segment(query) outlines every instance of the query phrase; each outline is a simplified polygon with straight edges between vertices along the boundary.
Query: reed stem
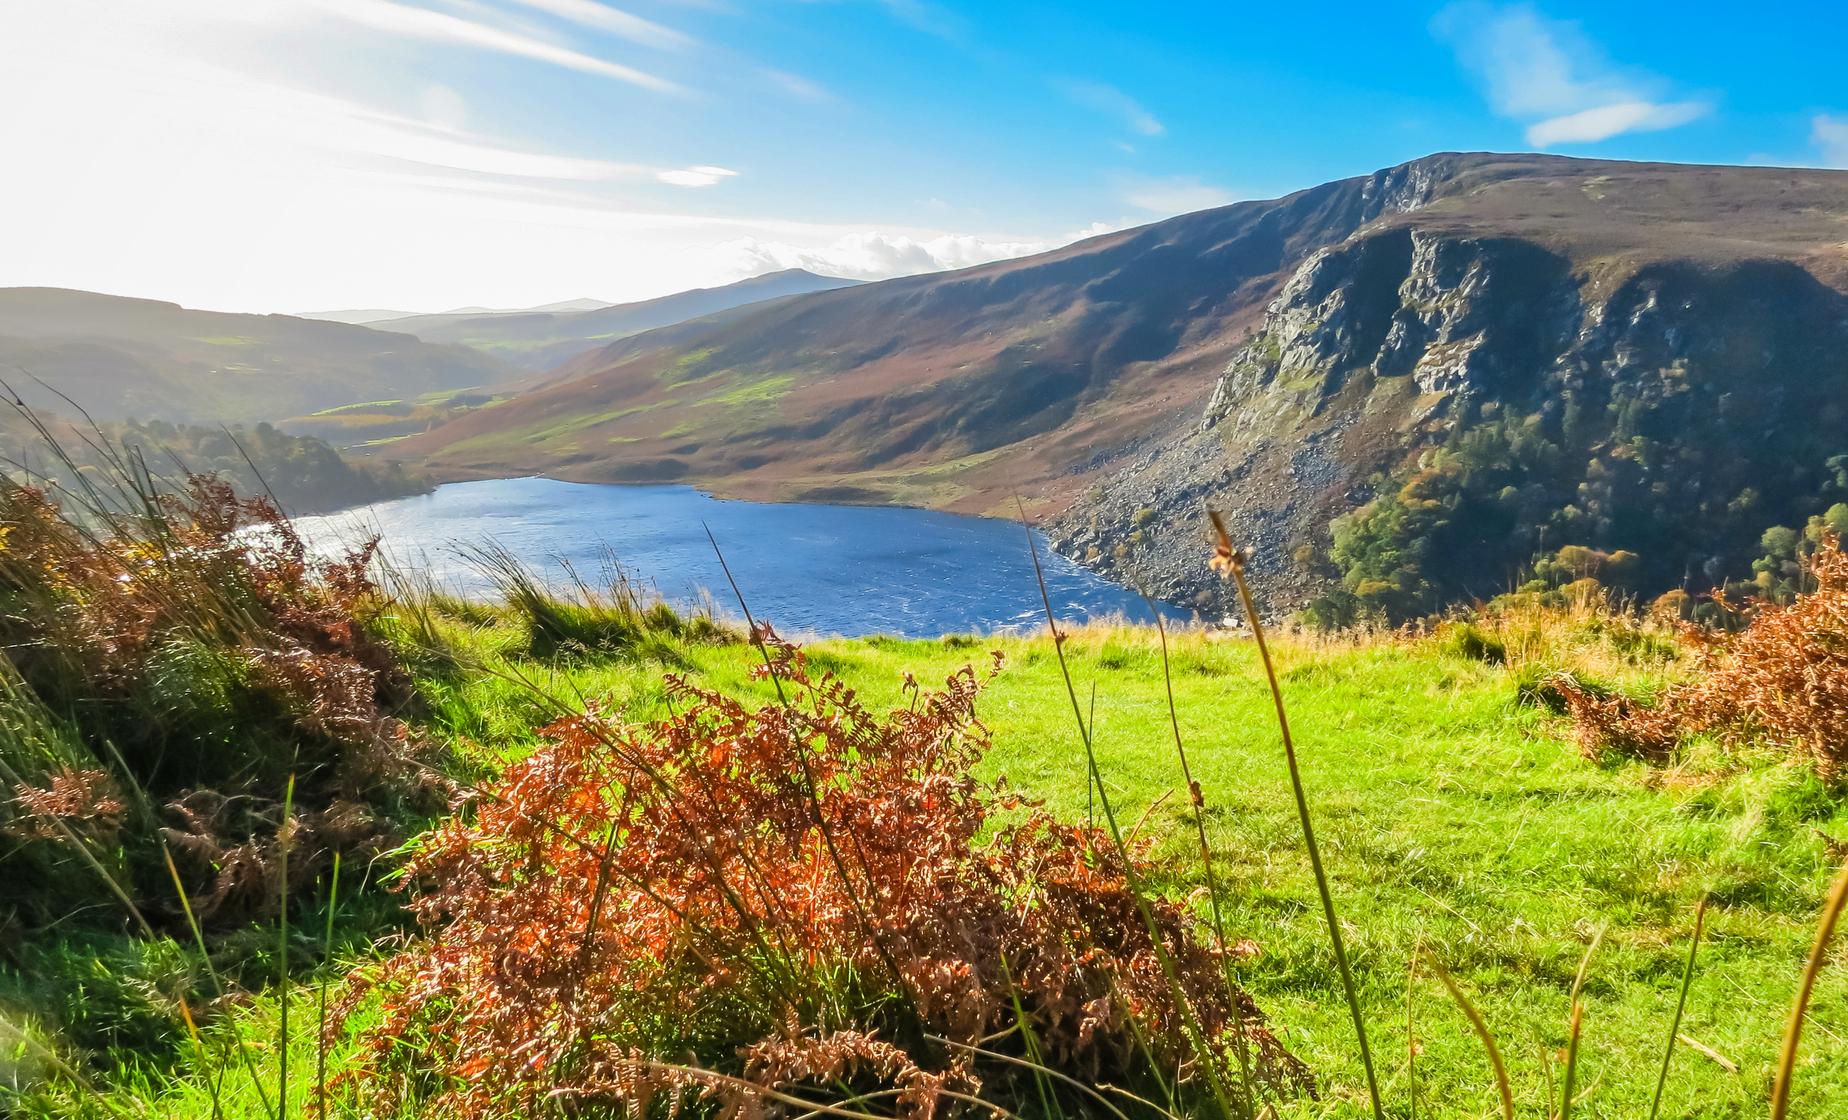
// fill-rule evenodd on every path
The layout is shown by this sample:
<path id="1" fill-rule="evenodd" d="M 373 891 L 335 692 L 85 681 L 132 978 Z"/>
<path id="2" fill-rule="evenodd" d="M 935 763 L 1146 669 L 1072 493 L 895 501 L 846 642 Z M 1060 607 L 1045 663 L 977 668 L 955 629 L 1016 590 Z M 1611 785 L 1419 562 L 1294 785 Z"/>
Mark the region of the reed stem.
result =
<path id="1" fill-rule="evenodd" d="M 1357 1036 L 1372 1109 L 1376 1120 L 1386 1119 L 1366 1031 L 1364 1018 L 1347 956 L 1337 914 L 1316 839 L 1309 806 L 1280 685 L 1266 640 L 1263 627 L 1244 572 L 1244 562 L 1231 546 L 1219 514 L 1209 510 L 1225 561 L 1220 567 L 1230 574 L 1254 637 L 1273 700 L 1275 714 L 1280 730 L 1300 824 L 1323 910 L 1342 986 Z"/>

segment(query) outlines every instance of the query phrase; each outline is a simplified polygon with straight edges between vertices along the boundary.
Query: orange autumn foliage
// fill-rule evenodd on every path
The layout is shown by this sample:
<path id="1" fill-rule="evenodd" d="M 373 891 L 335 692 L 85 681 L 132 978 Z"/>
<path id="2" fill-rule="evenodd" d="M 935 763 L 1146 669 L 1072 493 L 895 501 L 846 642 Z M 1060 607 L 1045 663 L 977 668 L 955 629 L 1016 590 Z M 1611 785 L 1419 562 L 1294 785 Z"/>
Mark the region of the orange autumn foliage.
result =
<path id="1" fill-rule="evenodd" d="M 1848 556 L 1831 537 L 1811 560 L 1816 589 L 1785 605 L 1759 603 L 1748 627 L 1733 637 L 1690 631 L 1689 637 L 1700 645 L 1705 662 L 1699 677 L 1667 689 L 1652 705 L 1617 696 L 1601 696 L 1570 686 L 1562 688 L 1585 751 L 1594 755 L 1610 750 L 1659 762 L 1667 760 L 1687 736 L 1710 732 L 1731 743 L 1761 742 L 1812 760 L 1822 774 L 1837 774 L 1848 767 Z"/>
<path id="2" fill-rule="evenodd" d="M 1130 869 L 1101 831 L 1060 823 L 1032 803 L 971 774 L 991 742 L 974 709 L 985 679 L 966 666 L 933 693 L 907 683 L 908 706 L 877 715 L 836 678 L 810 675 L 801 651 L 765 633 L 769 669 L 788 701 L 755 708 L 670 675 L 672 718 L 635 727 L 592 712 L 548 727 L 545 745 L 428 838 L 408 868 L 425 933 L 370 978 L 385 1003 L 352 1083 L 381 1102 L 416 1092 L 444 1116 L 521 1116 L 545 1100 L 646 1112 L 652 1101 L 696 1102 L 744 1117 L 790 1108 L 791 1094 L 870 1093 L 853 1104 L 924 1119 L 946 1100 L 1018 1100 L 1033 1077 L 1017 1060 L 1026 1056 L 1093 1084 L 1175 1076 L 1198 1089 L 1205 1071 L 1236 1080 L 1242 1055 L 1266 1094 L 1308 1090 L 1307 1070 L 1281 1047 L 1175 902 L 1137 898 Z"/>

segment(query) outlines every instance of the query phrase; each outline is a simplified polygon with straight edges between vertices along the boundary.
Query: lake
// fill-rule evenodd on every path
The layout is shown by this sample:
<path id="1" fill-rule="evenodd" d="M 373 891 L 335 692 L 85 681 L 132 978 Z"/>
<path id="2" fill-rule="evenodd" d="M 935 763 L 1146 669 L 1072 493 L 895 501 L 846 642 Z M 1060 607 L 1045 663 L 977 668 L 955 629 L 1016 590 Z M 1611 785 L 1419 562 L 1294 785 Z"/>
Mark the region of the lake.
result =
<path id="1" fill-rule="evenodd" d="M 593 581 L 605 578 L 610 559 L 671 603 L 696 606 L 707 591 L 722 613 L 737 617 L 737 605 L 706 533 L 710 528 L 754 616 L 790 635 L 933 635 L 1025 629 L 1045 622 L 1026 529 L 1014 522 L 906 508 L 718 500 L 687 486 L 582 485 L 537 477 L 444 484 L 432 493 L 296 521 L 305 539 L 322 552 L 377 532 L 389 563 L 426 572 L 446 589 L 477 599 L 492 594 L 492 584 L 466 554 L 468 548 L 497 544 L 550 582 L 563 583 L 568 565 Z M 1141 622 L 1152 618 L 1141 597 L 1056 554 L 1034 533 L 1054 611 L 1064 621 L 1121 615 Z M 1191 614 L 1163 606 L 1164 617 L 1181 622 Z"/>

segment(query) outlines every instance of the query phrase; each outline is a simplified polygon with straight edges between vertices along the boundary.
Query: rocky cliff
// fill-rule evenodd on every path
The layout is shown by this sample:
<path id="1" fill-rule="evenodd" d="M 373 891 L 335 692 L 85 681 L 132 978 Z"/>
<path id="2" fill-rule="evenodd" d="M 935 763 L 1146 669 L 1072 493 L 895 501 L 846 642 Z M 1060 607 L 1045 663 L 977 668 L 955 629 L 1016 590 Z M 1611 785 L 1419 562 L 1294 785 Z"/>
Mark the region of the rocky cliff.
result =
<path id="1" fill-rule="evenodd" d="M 1203 509 L 1215 504 L 1256 553 L 1256 569 L 1272 610 L 1294 609 L 1334 578 L 1324 559 L 1331 520 L 1371 499 L 1383 473 L 1408 464 L 1490 416 L 1518 416 L 1552 431 L 1585 465 L 1562 454 L 1561 474 L 1625 454 L 1640 436 L 1636 417 L 1645 413 L 1658 441 L 1699 432 L 1732 444 L 1737 469 L 1653 481 L 1655 491 L 1688 505 L 1778 488 L 1752 485 L 1751 469 L 1802 471 L 1848 449 L 1848 298 L 1798 263 L 1779 259 L 1582 264 L 1534 240 L 1423 227 L 1414 220 L 1386 223 L 1308 256 L 1285 282 L 1252 338 L 1228 361 L 1194 431 L 1140 453 L 1133 465 L 1104 481 L 1051 529 L 1055 546 L 1103 571 L 1166 598 L 1222 613 L 1230 605 L 1204 566 Z M 1659 572 L 1717 570 L 1742 561 L 1741 542 L 1691 539 L 1656 548 Z M 1786 503 L 1767 502 L 1752 533 L 1806 516 L 1799 494 Z M 1506 590 L 1513 570 L 1484 571 L 1478 594 Z M 1796 457 L 1795 463 L 1760 461 L 1769 443 Z"/>

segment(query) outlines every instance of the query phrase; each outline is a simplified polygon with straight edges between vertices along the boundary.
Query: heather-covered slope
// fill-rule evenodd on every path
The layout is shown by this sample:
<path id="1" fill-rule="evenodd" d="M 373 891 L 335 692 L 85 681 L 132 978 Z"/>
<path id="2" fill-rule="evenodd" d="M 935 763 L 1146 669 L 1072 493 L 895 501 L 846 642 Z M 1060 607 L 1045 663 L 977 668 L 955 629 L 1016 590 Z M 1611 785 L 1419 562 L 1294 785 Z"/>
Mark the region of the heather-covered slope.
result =
<path id="1" fill-rule="evenodd" d="M 1287 264 L 1385 214 L 1416 205 L 1432 185 L 1423 168 L 1411 166 L 1308 190 L 1278 201 L 1244 203 L 1088 240 L 1045 255 L 784 300 L 626 339 L 573 363 L 568 378 L 393 448 L 455 473 L 488 474 L 539 470 L 587 480 L 699 479 L 733 493 L 907 501 L 965 510 L 997 509 L 1017 487 L 1032 498 L 1070 497 L 1074 478 L 1093 470 L 1138 437 L 1159 436 L 1198 411 L 1219 368 L 1249 329 Z"/>
<path id="2" fill-rule="evenodd" d="M 730 310 L 735 307 L 786 296 L 853 286 L 857 281 L 819 275 L 800 269 L 788 269 L 717 287 L 688 290 L 649 300 L 588 308 L 573 305 L 518 311 L 487 311 L 480 309 L 390 319 L 387 329 L 409 333 L 430 342 L 459 343 L 496 356 L 527 372 L 543 372 L 575 356 L 636 333 Z"/>
<path id="3" fill-rule="evenodd" d="M 1389 614 L 1504 589 L 1536 555 L 1567 545 L 1646 550 L 1638 591 L 1656 591 L 1685 573 L 1740 571 L 1768 526 L 1800 524 L 1822 494 L 1848 388 L 1848 175 L 1830 171 L 1621 163 L 1528 155 L 1444 154 L 1271 201 L 1239 203 L 1085 241 L 1045 255 L 767 303 L 624 339 L 561 370 L 556 381 L 406 442 L 400 450 L 455 475 L 540 471 L 582 480 L 691 480 L 737 495 L 909 502 L 977 512 L 1005 512 L 1018 492 L 1040 511 L 1067 511 L 1054 538 L 1075 557 L 1184 601 L 1214 590 L 1202 573 L 1177 561 L 1198 542 L 1204 503 L 1225 505 L 1245 538 L 1260 545 L 1278 605 L 1298 605 L 1355 572 Z M 1422 455 L 1484 427 L 1477 470 L 1436 466 L 1443 516 L 1399 540 L 1379 522 L 1337 550 L 1330 523 L 1416 475 Z M 1398 553 L 1436 550 L 1451 559 L 1407 565 Z M 1477 500 L 1491 478 L 1519 497 Z"/>
<path id="4" fill-rule="evenodd" d="M 0 376 L 35 407 L 54 412 L 70 411 L 59 392 L 100 420 L 126 419 L 228 422 L 273 420 L 360 401 L 407 397 L 498 382 L 509 373 L 497 360 L 458 346 L 428 344 L 406 334 L 281 315 L 234 314 L 192 310 L 164 302 L 50 288 L 15 288 L 0 292 Z"/>

